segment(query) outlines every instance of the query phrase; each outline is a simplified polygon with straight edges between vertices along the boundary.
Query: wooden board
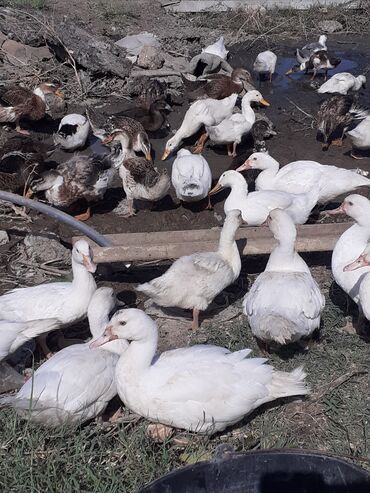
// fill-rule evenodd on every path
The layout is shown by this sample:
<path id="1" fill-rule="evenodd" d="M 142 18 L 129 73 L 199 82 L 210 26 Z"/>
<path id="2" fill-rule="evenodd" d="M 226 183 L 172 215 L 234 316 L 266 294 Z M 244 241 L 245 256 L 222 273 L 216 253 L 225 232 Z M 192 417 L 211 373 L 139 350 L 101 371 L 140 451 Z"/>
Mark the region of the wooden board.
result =
<path id="1" fill-rule="evenodd" d="M 219 236 L 221 227 L 215 229 L 140 233 L 129 233 L 105 235 L 113 244 L 109 247 L 100 247 L 86 237 L 93 249 L 94 259 L 97 263 L 143 261 L 174 259 L 197 252 L 206 251 L 212 251 L 217 249 Z M 304 252 L 331 251 L 340 235 L 353 224 L 352 222 L 339 223 L 303 225 L 297 227 L 297 251 Z M 239 249 L 242 255 L 254 255 L 270 253 L 275 243 L 269 227 L 243 227 L 238 230 L 237 237 Z M 81 237 L 75 237 L 72 241 L 76 241 Z"/>

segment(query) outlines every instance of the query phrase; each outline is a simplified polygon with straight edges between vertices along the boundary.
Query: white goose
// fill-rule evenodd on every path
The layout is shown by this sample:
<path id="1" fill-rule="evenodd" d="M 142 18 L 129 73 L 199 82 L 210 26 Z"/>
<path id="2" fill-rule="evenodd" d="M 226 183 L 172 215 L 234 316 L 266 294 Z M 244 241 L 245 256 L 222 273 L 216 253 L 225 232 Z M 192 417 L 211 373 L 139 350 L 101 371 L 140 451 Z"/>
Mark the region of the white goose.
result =
<path id="1" fill-rule="evenodd" d="M 261 405 L 281 397 L 307 394 L 310 390 L 305 383 L 305 374 L 300 367 L 289 373 L 277 371 L 266 363 L 265 359 L 247 357 L 252 352 L 248 349 L 232 352 L 225 348 L 208 345 L 200 345 L 168 351 L 155 358 L 158 336 L 158 330 L 154 321 L 143 312 L 137 309 L 126 309 L 118 312 L 113 316 L 103 336 L 93 343 L 91 347 L 97 347 L 117 337 L 131 341 L 129 346 L 118 362 L 116 369 L 117 390 L 121 399 L 128 408 L 150 420 L 168 427 L 182 428 L 191 431 L 210 434 L 220 431 L 237 422 Z"/>
<path id="2" fill-rule="evenodd" d="M 346 132 L 346 134 L 350 139 L 352 144 L 352 148 L 351 155 L 354 159 L 364 159 L 364 156 L 359 156 L 356 150 L 364 151 L 370 149 L 370 116 L 366 116 L 354 129 Z"/>
<path id="3" fill-rule="evenodd" d="M 195 101 L 187 111 L 180 127 L 176 132 L 174 136 L 167 141 L 164 153 L 161 159 L 165 160 L 172 152 L 178 148 L 184 139 L 191 136 L 197 132 L 203 125 L 207 127 L 217 125 L 223 120 L 232 114 L 238 95 L 234 93 L 228 97 L 221 100 L 216 100 L 211 98 Z M 199 140 L 196 146 L 196 153 L 201 152 L 208 137 L 208 133 L 204 133 Z"/>
<path id="4" fill-rule="evenodd" d="M 370 201 L 366 198 L 356 194 L 352 194 L 347 197 L 339 208 L 331 211 L 326 211 L 330 214 L 346 214 L 355 220 L 355 223 L 341 235 L 336 244 L 333 251 L 331 265 L 334 278 L 337 284 L 357 303 L 359 302 L 359 291 L 362 280 L 370 270 L 370 266 L 359 270 L 346 270 L 345 268 L 359 257 L 366 248 L 370 235 Z"/>
<path id="5" fill-rule="evenodd" d="M 243 96 L 241 105 L 242 113 L 236 113 L 225 119 L 222 122 L 215 126 L 206 126 L 206 131 L 211 141 L 217 144 L 227 144 L 228 148 L 228 155 L 234 157 L 236 156 L 236 148 L 244 136 L 250 132 L 256 120 L 256 116 L 251 106 L 252 101 L 268 107 L 269 103 L 265 100 L 260 92 L 255 90 L 253 90 L 248 92 Z"/>
<path id="6" fill-rule="evenodd" d="M 9 321 L 22 322 L 27 322 L 36 320 L 55 319 L 59 320 L 59 328 L 73 323 L 85 317 L 92 296 L 96 289 L 96 284 L 92 275 L 96 271 L 96 266 L 92 260 L 92 252 L 88 243 L 84 240 L 79 240 L 74 245 L 72 252 L 72 262 L 73 282 L 54 282 L 31 287 L 15 289 L 5 294 L 0 297 L 0 319 Z M 50 352 L 44 340 L 43 349 L 46 354 Z M 44 332 L 51 330 L 44 327 Z"/>
<path id="7" fill-rule="evenodd" d="M 179 307 L 185 309 L 191 309 L 193 313 L 193 320 L 192 329 L 196 330 L 199 326 L 199 312 L 204 311 L 218 294 L 238 278 L 241 267 L 241 260 L 235 239 L 236 233 L 241 223 L 240 211 L 230 211 L 227 215 L 220 235 L 219 246 L 217 252 L 203 252 L 181 257 L 175 261 L 169 269 L 161 276 L 138 286 L 136 290 L 144 293 L 151 298 L 160 306 L 171 307 Z"/>
<path id="8" fill-rule="evenodd" d="M 370 264 L 370 243 L 368 243 L 365 249 L 357 259 L 353 262 L 344 267 L 344 272 L 354 271 L 358 269 L 366 267 L 367 271 L 364 277 L 361 278 L 360 287 L 359 285 L 358 302 L 360 319 L 359 322 L 363 322 L 363 317 L 370 321 L 370 270 L 369 272 Z"/>
<path id="9" fill-rule="evenodd" d="M 115 380 L 115 369 L 119 356 L 128 346 L 126 341 L 121 340 L 111 342 L 98 351 L 92 352 L 89 348 L 89 343 L 72 345 L 65 348 L 55 354 L 37 369 L 33 376 L 26 382 L 16 395 L 0 397 L 0 406 L 8 406 L 12 407 L 31 420 L 47 426 L 56 426 L 68 424 L 78 424 L 102 414 L 110 400 L 116 395 L 117 391 Z M 90 330 L 94 338 L 100 337 L 109 321 L 109 315 L 115 306 L 115 298 L 113 290 L 107 286 L 96 290 L 91 299 L 88 310 L 88 317 Z"/>
<path id="10" fill-rule="evenodd" d="M 254 63 L 253 68 L 259 75 L 268 73 L 270 82 L 272 81 L 272 77 L 275 71 L 277 61 L 277 57 L 272 51 L 268 50 L 258 54 L 256 58 Z"/>
<path id="11" fill-rule="evenodd" d="M 267 154 L 259 152 L 251 155 L 236 171 L 242 171 L 250 169 L 259 169 L 263 171 L 258 175 L 255 184 L 256 190 L 277 190 L 292 193 L 307 193 L 317 189 L 319 193 L 318 200 L 319 203 L 325 203 L 329 202 L 339 195 L 349 192 L 360 186 L 370 186 L 370 179 L 363 176 L 356 170 L 347 170 L 331 165 L 323 165 L 317 162 L 313 161 L 304 160 L 292 162 L 279 169 L 279 163 L 273 158 Z"/>
<path id="12" fill-rule="evenodd" d="M 216 55 L 225 60 L 226 60 L 227 56 L 229 52 L 226 48 L 224 42 L 224 38 L 222 35 L 216 42 L 210 45 L 203 49 L 202 48 L 202 52 L 208 53 L 211 54 Z"/>
<path id="13" fill-rule="evenodd" d="M 90 126 L 88 119 L 84 115 L 76 114 L 68 114 L 61 121 L 57 133 L 53 135 L 55 144 L 65 150 L 72 151 L 85 146 L 89 134 Z"/>
<path id="14" fill-rule="evenodd" d="M 172 173 L 171 180 L 178 199 L 185 202 L 193 202 L 202 200 L 207 196 L 212 184 L 212 174 L 208 163 L 203 156 L 197 154 L 193 154 L 189 151 L 185 149 L 180 149 L 177 154 L 172 166 Z"/>
<path id="15" fill-rule="evenodd" d="M 259 226 L 265 222 L 270 212 L 275 209 L 284 209 L 290 216 L 295 224 L 304 224 L 307 220 L 312 210 L 315 206 L 317 202 L 317 191 L 314 190 L 307 193 L 295 194 L 273 190 L 265 190 L 248 193 L 248 185 L 244 178 L 239 172 L 232 170 L 228 170 L 221 175 L 215 187 L 210 191 L 210 195 L 217 193 L 224 188 L 231 188 L 231 191 L 224 204 L 224 210 L 225 214 L 234 209 L 241 211 L 243 221 L 250 226 Z"/>
<path id="16" fill-rule="evenodd" d="M 320 317 L 325 304 L 325 300 L 306 263 L 295 250 L 296 229 L 290 217 L 285 211 L 277 209 L 271 212 L 268 220 L 270 229 L 278 243 L 273 249 L 264 272 L 260 274 L 245 297 L 243 303 L 244 312 L 248 318 L 253 335 L 265 343 L 274 342 L 280 344 L 285 344 L 297 341 L 303 337 L 309 337 L 320 325 Z"/>
<path id="17" fill-rule="evenodd" d="M 335 74 L 327 81 L 319 87 L 320 88 L 316 91 L 320 94 L 329 93 L 336 93 L 346 95 L 350 90 L 354 91 L 358 91 L 364 86 L 366 82 L 366 78 L 363 74 L 356 77 L 349 73 L 344 72 Z"/>

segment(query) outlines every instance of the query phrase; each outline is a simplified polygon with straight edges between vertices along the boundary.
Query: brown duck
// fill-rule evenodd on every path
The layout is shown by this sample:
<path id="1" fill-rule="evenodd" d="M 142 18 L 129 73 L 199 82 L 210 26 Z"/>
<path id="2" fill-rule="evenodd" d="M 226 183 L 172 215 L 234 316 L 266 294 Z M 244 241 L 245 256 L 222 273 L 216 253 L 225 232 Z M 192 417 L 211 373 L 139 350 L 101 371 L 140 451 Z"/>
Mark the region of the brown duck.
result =
<path id="1" fill-rule="evenodd" d="M 188 93 L 188 98 L 191 100 L 210 98 L 215 99 L 223 99 L 235 93 L 240 94 L 247 84 L 251 85 L 251 78 L 250 74 L 246 69 L 238 68 L 232 71 L 231 76 L 219 74 L 215 77 L 213 77 L 209 80 L 201 81 L 195 81 L 194 85 L 199 87 Z M 184 83 L 188 86 L 193 84 L 183 76 Z"/>
<path id="2" fill-rule="evenodd" d="M 7 122 L 16 124 L 16 131 L 22 134 L 29 135 L 29 132 L 20 128 L 20 119 L 26 119 L 36 121 L 40 120 L 45 116 L 47 107 L 46 104 L 46 95 L 53 94 L 63 99 L 63 95 L 59 90 L 59 85 L 48 83 L 44 83 L 32 90 L 16 85 L 0 87 L 0 99 L 6 106 L 0 107 L 0 122 L 5 123 Z"/>
<path id="3" fill-rule="evenodd" d="M 320 107 L 317 116 L 318 127 L 317 136 L 318 140 L 323 140 L 323 150 L 327 150 L 331 143 L 341 147 L 344 135 L 348 127 L 353 121 L 358 120 L 360 121 L 369 115 L 369 111 L 360 107 L 357 103 L 357 98 L 352 95 L 335 95 L 323 102 Z M 337 139 L 331 141 L 332 134 L 338 129 L 341 130 L 341 136 Z"/>
<path id="4" fill-rule="evenodd" d="M 172 108 L 163 100 L 157 100 L 150 104 L 149 108 L 143 107 L 134 107 L 129 109 L 125 111 L 125 115 L 132 118 L 141 123 L 145 130 L 146 131 L 153 132 L 158 131 L 161 127 L 165 125 L 166 121 L 166 116 L 165 111 L 172 111 Z"/>

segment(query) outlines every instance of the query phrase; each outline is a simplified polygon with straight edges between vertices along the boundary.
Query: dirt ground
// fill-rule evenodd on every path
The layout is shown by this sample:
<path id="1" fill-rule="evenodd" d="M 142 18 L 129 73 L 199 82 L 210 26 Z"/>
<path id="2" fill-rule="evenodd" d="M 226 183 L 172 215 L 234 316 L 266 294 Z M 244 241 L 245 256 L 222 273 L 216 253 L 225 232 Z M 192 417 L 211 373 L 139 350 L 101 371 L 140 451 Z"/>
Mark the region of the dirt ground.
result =
<path id="1" fill-rule="evenodd" d="M 184 433 L 163 444 L 153 444 L 145 434 L 146 421 L 130 419 L 122 426 L 91 423 L 72 433 L 67 430 L 45 431 L 29 423 L 25 424 L 9 411 L 0 413 L 0 456 L 3 467 L 0 489 L 9 492 L 48 491 L 131 492 L 176 467 L 211 457 L 217 445 L 227 442 L 239 451 L 277 447 L 299 447 L 324 451 L 346 457 L 370 469 L 369 433 L 370 413 L 369 400 L 369 341 L 344 328 L 347 317 L 357 316 L 357 308 L 336 285 L 330 272 L 330 253 L 304 256 L 327 300 L 320 335 L 312 341 L 308 351 L 287 350 L 268 358 L 275 367 L 287 371 L 304 364 L 313 395 L 308 399 L 265 406 L 232 429 L 211 439 Z M 282 164 L 301 159 L 309 159 L 346 168 L 361 168 L 370 172 L 370 158 L 357 162 L 349 156 L 350 146 L 347 139 L 343 148 L 332 147 L 325 153 L 316 139 L 316 128 L 310 115 L 315 116 L 322 97 L 311 87 L 309 77 L 302 74 L 287 77 L 283 74 L 294 62 L 294 49 L 317 37 L 317 21 L 325 16 L 342 21 L 345 32 L 329 35 L 328 47 L 343 61 L 334 72 L 367 73 L 370 67 L 369 40 L 369 23 L 362 14 L 358 16 L 339 9 L 309 13 L 261 14 L 230 13 L 223 15 L 176 15 L 165 13 L 156 1 L 85 0 L 81 1 L 15 0 L 10 4 L 19 8 L 31 8 L 55 19 L 71 16 L 91 32 L 117 39 L 125 35 L 147 30 L 159 36 L 165 49 L 192 56 L 223 34 L 230 50 L 229 64 L 251 69 L 256 54 L 269 47 L 279 56 L 273 83 L 255 81 L 256 86 L 272 105 L 264 112 L 275 124 L 278 135 L 268 141 L 268 151 Z M 143 307 L 156 318 L 160 329 L 160 350 L 197 343 L 215 343 L 233 350 L 250 347 L 258 357 L 261 353 L 241 312 L 242 298 L 267 261 L 266 257 L 246 257 L 239 280 L 218 297 L 196 334 L 189 333 L 189 314 L 160 313 L 135 294 L 134 285 L 159 275 L 167 265 L 137 265 L 128 270 L 122 265 L 100 265 L 96 277 L 99 286 L 110 285 L 126 305 Z M 88 224 L 103 233 L 183 230 L 214 227 L 222 224 L 225 193 L 215 197 L 213 212 L 202 208 L 175 205 L 173 189 L 156 210 L 140 209 L 135 217 L 125 219 L 112 211 L 124 195 L 118 180 L 115 188 L 108 192 L 103 203 L 97 205 Z M 63 273 L 56 277 L 26 265 L 16 270 L 15 254 L 18 242 L 29 232 L 56 233 L 67 246 L 75 232 L 31 211 L 32 222 L 6 214 L 0 214 L 0 228 L 9 231 L 11 242 L 0 248 L 1 293 L 15 286 L 31 285 L 39 282 L 69 278 L 69 265 L 57 265 Z M 227 157 L 226 149 L 207 146 L 204 155 L 211 165 L 214 181 L 227 169 L 234 169 L 248 157 L 252 150 L 252 142 L 247 138 L 238 149 L 238 158 Z M 158 134 L 151 139 L 156 166 L 171 169 L 172 158 L 163 163 L 159 160 L 170 133 L 178 128 L 188 106 L 187 98 L 180 93 L 169 119 L 171 130 L 169 135 Z M 106 114 L 123 110 L 135 103 L 108 91 L 102 97 L 90 101 Z M 70 111 L 83 111 L 85 103 L 77 100 L 74 94 L 66 92 Z M 87 335 L 87 323 L 66 330 L 67 337 Z M 55 123 L 45 134 L 41 126 L 36 138 L 50 142 Z M 360 102 L 366 106 L 369 101 L 370 91 L 368 87 L 360 91 Z M 58 152 L 53 158 L 59 162 L 69 158 L 69 154 Z M 256 174 L 252 172 L 246 175 L 251 191 Z M 92 138 L 84 154 L 97 149 Z M 18 477 L 31 477 L 29 484 L 21 485 Z M 0 129 L 2 141 L 12 135 Z M 34 364 L 39 365 L 42 357 L 36 352 Z M 195 142 L 195 137 L 185 143 L 188 147 Z M 112 406 L 111 412 L 120 405 L 117 400 Z M 66 77 L 73 77 L 72 71 L 66 71 Z M 370 196 L 366 189 L 358 192 Z"/>

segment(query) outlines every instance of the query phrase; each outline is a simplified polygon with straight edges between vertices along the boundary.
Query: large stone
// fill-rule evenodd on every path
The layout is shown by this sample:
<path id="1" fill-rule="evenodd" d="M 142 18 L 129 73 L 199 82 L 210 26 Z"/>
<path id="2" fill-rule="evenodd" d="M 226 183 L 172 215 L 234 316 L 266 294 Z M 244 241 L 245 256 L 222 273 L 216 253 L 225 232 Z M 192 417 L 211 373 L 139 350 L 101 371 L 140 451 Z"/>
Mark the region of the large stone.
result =
<path id="1" fill-rule="evenodd" d="M 149 69 L 151 70 L 158 69 L 162 67 L 164 62 L 164 56 L 158 48 L 154 46 L 144 46 L 139 53 L 137 61 L 137 65 L 145 69 Z"/>
<path id="2" fill-rule="evenodd" d="M 7 39 L 1 46 L 2 50 L 5 52 L 7 61 L 15 66 L 22 67 L 33 62 L 48 60 L 53 57 L 50 51 L 47 46 L 38 47 L 34 47 L 23 44 L 13 40 Z"/>
<path id="3" fill-rule="evenodd" d="M 152 34 L 147 32 L 143 32 L 141 33 L 127 36 L 115 42 L 115 45 L 121 48 L 124 48 L 127 52 L 127 58 L 133 63 L 135 63 L 140 52 L 144 46 L 153 46 L 159 49 L 160 48 L 160 44 L 156 37 Z"/>
<path id="4" fill-rule="evenodd" d="M 25 237 L 23 242 L 25 254 L 28 259 L 40 264 L 54 260 L 58 260 L 64 264 L 69 264 L 71 255 L 69 250 L 60 243 L 57 237 L 53 238 L 39 235 L 32 235 L 32 234 Z"/>
<path id="5" fill-rule="evenodd" d="M 337 32 L 343 30 L 343 25 L 339 22 L 335 20 L 326 20 L 318 23 L 318 28 L 320 32 L 331 33 Z"/>

